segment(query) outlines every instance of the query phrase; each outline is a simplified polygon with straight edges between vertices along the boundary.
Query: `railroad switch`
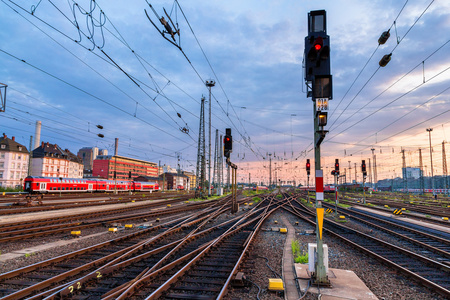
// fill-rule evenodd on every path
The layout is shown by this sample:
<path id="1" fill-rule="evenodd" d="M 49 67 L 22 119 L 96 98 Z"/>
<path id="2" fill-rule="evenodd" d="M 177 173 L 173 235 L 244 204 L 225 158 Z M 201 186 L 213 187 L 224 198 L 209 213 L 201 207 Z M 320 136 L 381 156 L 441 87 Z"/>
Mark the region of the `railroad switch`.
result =
<path id="1" fill-rule="evenodd" d="M 269 285 L 268 289 L 271 291 L 284 291 L 284 285 L 282 279 L 276 278 L 269 278 Z"/>
<path id="2" fill-rule="evenodd" d="M 156 218 L 156 222 L 159 222 L 160 220 L 160 218 Z"/>
<path id="3" fill-rule="evenodd" d="M 339 219 L 344 220 L 346 219 L 344 215 L 340 215 L 339 218 Z"/>
<path id="4" fill-rule="evenodd" d="M 129 228 L 129 229 L 133 228 L 133 224 L 125 224 L 125 228 Z"/>
<path id="5" fill-rule="evenodd" d="M 115 228 L 109 228 L 109 232 L 113 232 L 114 233 L 118 231 L 118 229 L 114 227 Z"/>
<path id="6" fill-rule="evenodd" d="M 171 206 L 171 204 L 167 204 L 167 207 L 170 208 Z"/>
<path id="7" fill-rule="evenodd" d="M 276 224 L 278 224 L 278 221 L 276 220 L 273 222 Z"/>
<path id="8" fill-rule="evenodd" d="M 326 210 L 327 215 L 328 214 L 329 214 L 333 212 L 333 209 L 329 208 Z"/>
<path id="9" fill-rule="evenodd" d="M 442 217 L 442 220 L 445 221 L 449 221 L 449 218 L 447 217 Z"/>
<path id="10" fill-rule="evenodd" d="M 296 220 L 295 225 L 297 225 L 298 227 L 299 223 L 298 220 L 297 222 Z"/>
<path id="11" fill-rule="evenodd" d="M 244 281 L 246 278 L 243 272 L 238 272 L 234 278 L 232 279 L 231 283 L 233 287 L 244 287 L 245 285 Z"/>
<path id="12" fill-rule="evenodd" d="M 279 231 L 281 233 L 287 233 L 287 228 L 280 228 Z"/>
<path id="13" fill-rule="evenodd" d="M 389 206 L 388 205 L 384 205 L 385 208 L 389 208 Z"/>

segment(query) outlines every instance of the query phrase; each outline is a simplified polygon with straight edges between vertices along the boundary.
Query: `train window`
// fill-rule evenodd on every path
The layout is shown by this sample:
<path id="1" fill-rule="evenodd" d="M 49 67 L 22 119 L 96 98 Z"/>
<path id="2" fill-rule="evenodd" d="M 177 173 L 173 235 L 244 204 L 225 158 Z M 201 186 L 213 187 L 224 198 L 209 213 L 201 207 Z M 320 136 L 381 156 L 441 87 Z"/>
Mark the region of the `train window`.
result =
<path id="1" fill-rule="evenodd" d="M 60 187 L 58 187 L 57 190 L 60 190 Z"/>

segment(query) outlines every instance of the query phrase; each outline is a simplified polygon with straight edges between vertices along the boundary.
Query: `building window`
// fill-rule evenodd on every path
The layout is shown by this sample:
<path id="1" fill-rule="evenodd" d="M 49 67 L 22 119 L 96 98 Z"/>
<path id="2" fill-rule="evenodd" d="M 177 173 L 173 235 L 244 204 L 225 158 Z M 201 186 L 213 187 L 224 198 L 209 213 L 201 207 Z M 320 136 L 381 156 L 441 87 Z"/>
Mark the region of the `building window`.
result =
<path id="1" fill-rule="evenodd" d="M 0 168 L 4 168 L 4 162 L 0 162 Z"/>
<path id="2" fill-rule="evenodd" d="M 19 179 L 20 177 L 20 172 L 16 172 L 16 179 Z"/>
<path id="3" fill-rule="evenodd" d="M 17 169 L 20 169 L 21 168 L 21 164 L 19 163 L 17 163 Z"/>
<path id="4" fill-rule="evenodd" d="M 19 154 L 18 153 L 17 159 L 20 160 L 22 159 L 21 155 Z M 21 150 L 21 147 L 18 149 Z"/>
<path id="5" fill-rule="evenodd" d="M 14 179 L 14 173 L 12 170 L 10 174 L 10 179 Z"/>
<path id="6" fill-rule="evenodd" d="M 15 163 L 13 161 L 11 164 L 11 168 L 14 169 L 15 169 Z"/>
<path id="7" fill-rule="evenodd" d="M 1 147 L 1 149 L 6 149 L 6 145 L 2 144 Z"/>
<path id="8" fill-rule="evenodd" d="M 12 159 L 16 159 L 16 154 L 14 152 L 12 155 Z"/>
<path id="9" fill-rule="evenodd" d="M 4 158 L 3 159 L 5 158 L 5 153 L 0 153 L 0 158 Z M 3 146 L 3 145 L 2 144 L 2 146 Z"/>
<path id="10" fill-rule="evenodd" d="M 0 178 L 3 178 L 3 171 L 0 171 Z"/>

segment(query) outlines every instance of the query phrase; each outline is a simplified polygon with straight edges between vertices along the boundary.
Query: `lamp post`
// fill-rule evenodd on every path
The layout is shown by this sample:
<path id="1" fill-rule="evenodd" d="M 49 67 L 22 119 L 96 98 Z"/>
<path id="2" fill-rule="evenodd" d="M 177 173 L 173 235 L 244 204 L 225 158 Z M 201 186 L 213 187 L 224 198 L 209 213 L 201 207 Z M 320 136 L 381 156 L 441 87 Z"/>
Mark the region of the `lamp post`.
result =
<path id="1" fill-rule="evenodd" d="M 428 132 L 429 136 L 430 153 L 431 167 L 431 175 L 432 191 L 433 197 L 434 195 L 434 182 L 433 165 L 432 154 L 431 137 L 431 133 L 433 129 L 431 128 L 427 128 L 426 131 Z"/>

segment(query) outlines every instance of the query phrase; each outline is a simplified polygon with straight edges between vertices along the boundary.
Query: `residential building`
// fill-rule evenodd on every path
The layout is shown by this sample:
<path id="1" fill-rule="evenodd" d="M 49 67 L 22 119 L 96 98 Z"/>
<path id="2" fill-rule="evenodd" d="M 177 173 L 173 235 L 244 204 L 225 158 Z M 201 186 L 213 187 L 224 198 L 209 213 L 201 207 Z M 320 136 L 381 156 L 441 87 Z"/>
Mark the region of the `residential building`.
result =
<path id="1" fill-rule="evenodd" d="M 99 155 L 93 162 L 93 167 L 92 176 L 106 179 L 110 180 L 114 180 L 114 173 L 116 173 L 116 180 L 129 180 L 139 176 L 158 177 L 158 168 L 156 163 L 121 156 L 103 155 Z"/>
<path id="2" fill-rule="evenodd" d="M 83 173 L 82 172 L 83 167 L 82 160 L 68 150 L 63 150 L 56 144 L 45 143 L 43 141 L 40 146 L 32 151 L 32 176 L 38 176 L 62 178 L 82 178 Z"/>
<path id="3" fill-rule="evenodd" d="M 28 169 L 29 156 L 29 152 L 26 147 L 16 142 L 14 135 L 11 139 L 7 137 L 5 133 L 0 139 L 0 186 L 5 187 L 9 187 L 14 188 L 18 186 L 22 186 L 23 179 L 27 177 Z"/>

